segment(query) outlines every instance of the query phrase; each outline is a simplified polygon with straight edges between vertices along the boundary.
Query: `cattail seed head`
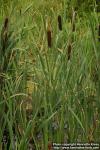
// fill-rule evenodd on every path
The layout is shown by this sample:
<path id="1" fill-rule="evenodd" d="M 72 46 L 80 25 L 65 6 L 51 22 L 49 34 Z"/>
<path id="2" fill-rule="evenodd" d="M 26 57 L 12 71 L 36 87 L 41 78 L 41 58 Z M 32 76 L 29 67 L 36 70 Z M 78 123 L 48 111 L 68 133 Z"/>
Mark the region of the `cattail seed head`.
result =
<path id="1" fill-rule="evenodd" d="M 75 21 L 72 26 L 72 32 L 75 32 Z"/>
<path id="2" fill-rule="evenodd" d="M 59 30 L 62 30 L 62 19 L 60 15 L 58 17 L 58 24 Z"/>
<path id="3" fill-rule="evenodd" d="M 48 145 L 48 150 L 52 150 L 53 149 L 53 145 L 52 142 L 49 142 Z"/>
<path id="4" fill-rule="evenodd" d="M 9 23 L 8 18 L 5 18 L 4 25 L 5 30 L 8 26 L 8 21 Z"/>
<path id="5" fill-rule="evenodd" d="M 20 16 L 22 13 L 21 8 L 20 10 Z"/>
<path id="6" fill-rule="evenodd" d="M 70 60 L 72 48 L 71 44 L 69 44 L 68 47 L 68 60 Z"/>
<path id="7" fill-rule="evenodd" d="M 5 52 L 5 49 L 7 45 L 8 37 L 8 26 L 9 20 L 7 16 L 4 21 L 4 22 L 1 33 L 1 38 L 2 50 L 2 54 L 6 53 Z"/>
<path id="8" fill-rule="evenodd" d="M 51 25 L 50 19 L 48 19 L 47 24 L 47 37 L 48 47 L 51 48 L 52 44 L 52 38 Z"/>
<path id="9" fill-rule="evenodd" d="M 51 31 L 49 29 L 47 32 L 47 35 L 48 47 L 51 48 Z"/>

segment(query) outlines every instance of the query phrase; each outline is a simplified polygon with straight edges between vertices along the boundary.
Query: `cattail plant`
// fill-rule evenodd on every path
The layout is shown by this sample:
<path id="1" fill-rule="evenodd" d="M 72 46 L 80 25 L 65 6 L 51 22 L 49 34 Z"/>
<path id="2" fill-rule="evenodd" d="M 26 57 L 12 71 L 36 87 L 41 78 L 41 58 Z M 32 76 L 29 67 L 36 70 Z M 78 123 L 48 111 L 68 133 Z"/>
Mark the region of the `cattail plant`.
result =
<path id="1" fill-rule="evenodd" d="M 2 29 L 1 33 L 0 46 L 0 96 L 1 100 L 4 100 L 5 99 L 4 95 L 5 87 L 5 79 L 4 75 L 6 70 L 5 67 L 5 65 L 6 67 L 8 62 L 5 56 L 6 52 L 7 45 L 8 39 L 8 29 L 9 19 L 7 18 L 5 18 Z M 3 137 L 2 141 L 3 145 L 2 143 L 2 149 L 4 149 L 3 146 L 6 145 L 7 145 L 7 149 L 9 144 L 8 131 L 7 133 L 6 128 L 3 133 Z M 6 114 L 7 111 L 7 106 L 8 105 L 4 104 L 3 103 L 2 108 Z"/>
<path id="2" fill-rule="evenodd" d="M 8 35 L 8 22 L 9 22 L 8 18 L 5 18 L 3 26 L 1 33 L 1 37 L 0 46 L 1 44 L 0 51 L 0 91 L 1 89 L 0 95 L 2 95 L 2 90 L 4 82 L 3 71 L 4 73 L 4 64 L 3 66 L 2 61 L 5 55 L 5 50 L 7 45 Z"/>
<path id="3" fill-rule="evenodd" d="M 4 25 L 5 30 L 8 26 L 8 18 L 6 18 L 4 24 Z"/>
<path id="4" fill-rule="evenodd" d="M 20 8 L 19 13 L 20 11 L 20 16 L 22 14 L 22 10 Z"/>
<path id="5" fill-rule="evenodd" d="M 69 44 L 68 47 L 67 51 L 68 49 L 68 60 L 70 60 L 72 48 L 71 44 Z"/>
<path id="6" fill-rule="evenodd" d="M 51 25 L 50 20 L 48 20 L 47 25 L 47 37 L 48 47 L 51 48 L 52 44 L 52 36 L 51 38 L 52 34 L 51 29 Z"/>
<path id="7" fill-rule="evenodd" d="M 98 39 L 100 43 L 100 25 L 99 23 L 98 32 Z"/>
<path id="8" fill-rule="evenodd" d="M 74 9 L 72 9 L 72 20 L 71 18 L 72 26 L 72 32 L 75 32 L 75 23 L 76 11 L 75 13 Z"/>
<path id="9" fill-rule="evenodd" d="M 60 14 L 58 17 L 58 27 L 61 32 L 62 29 L 62 19 Z"/>
<path id="10" fill-rule="evenodd" d="M 8 34 L 8 25 L 9 21 L 8 18 L 5 18 L 4 24 L 1 32 L 1 47 L 2 45 L 1 50 L 1 56 L 4 55 L 6 46 L 7 46 Z"/>
<path id="11" fill-rule="evenodd" d="M 93 143 L 94 141 L 93 131 L 94 131 L 92 127 L 91 126 L 89 130 L 88 141 L 89 143 Z"/>
<path id="12" fill-rule="evenodd" d="M 50 49 L 51 47 L 51 31 L 49 30 L 48 29 L 47 34 L 48 46 Z"/>
<path id="13" fill-rule="evenodd" d="M 48 145 L 48 150 L 52 150 L 53 149 L 53 145 L 52 142 L 49 142 Z"/>

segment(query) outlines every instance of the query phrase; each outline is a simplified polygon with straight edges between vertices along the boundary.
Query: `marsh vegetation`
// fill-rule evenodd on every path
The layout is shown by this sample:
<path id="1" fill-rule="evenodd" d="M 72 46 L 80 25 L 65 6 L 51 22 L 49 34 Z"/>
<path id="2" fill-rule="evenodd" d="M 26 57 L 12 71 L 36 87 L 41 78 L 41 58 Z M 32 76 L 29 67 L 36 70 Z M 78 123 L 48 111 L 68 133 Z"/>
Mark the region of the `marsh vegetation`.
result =
<path id="1" fill-rule="evenodd" d="M 63 143 L 80 142 L 85 143 L 96 142 L 100 142 L 100 14 L 97 10 L 98 8 L 95 0 L 91 1 L 73 0 L 74 1 L 58 0 L 43 0 L 39 1 L 35 0 L 34 1 L 30 0 L 1 0 L 0 9 L 0 87 L 0 145 L 2 150 L 26 150 L 30 149 L 35 150 L 52 150 L 51 146 L 53 142 L 58 143 Z"/>

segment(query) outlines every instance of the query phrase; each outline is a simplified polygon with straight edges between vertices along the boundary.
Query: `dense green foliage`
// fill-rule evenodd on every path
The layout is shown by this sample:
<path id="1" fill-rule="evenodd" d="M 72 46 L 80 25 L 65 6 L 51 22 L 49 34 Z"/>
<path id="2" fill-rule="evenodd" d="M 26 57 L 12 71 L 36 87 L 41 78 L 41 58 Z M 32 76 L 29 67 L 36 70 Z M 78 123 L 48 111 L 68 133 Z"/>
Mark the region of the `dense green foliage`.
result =
<path id="1" fill-rule="evenodd" d="M 0 62 L 0 149 L 5 150 L 9 149 L 27 150 L 31 148 L 31 147 L 36 150 L 48 150 L 48 146 L 53 142 L 57 143 L 86 142 L 86 143 L 93 142 L 100 142 L 100 75 L 100 32 L 99 13 L 95 10 L 97 10 L 95 1 L 89 0 L 85 1 L 81 0 L 65 1 L 67 0 L 43 0 L 39 1 L 25 0 L 2 0 L 0 7 Z"/>

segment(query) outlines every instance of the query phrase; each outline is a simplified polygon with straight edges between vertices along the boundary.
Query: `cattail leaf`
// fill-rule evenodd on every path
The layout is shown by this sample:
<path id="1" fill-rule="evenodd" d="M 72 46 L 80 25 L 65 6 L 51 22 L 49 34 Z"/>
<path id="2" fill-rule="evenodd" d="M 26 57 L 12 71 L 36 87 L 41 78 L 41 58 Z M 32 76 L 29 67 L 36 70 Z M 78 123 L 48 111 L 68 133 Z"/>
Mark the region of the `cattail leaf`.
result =
<path id="1" fill-rule="evenodd" d="M 22 14 L 24 15 L 33 5 L 33 3 L 31 3 L 24 11 Z"/>
<path id="2" fill-rule="evenodd" d="M 72 108 L 68 106 L 69 111 L 70 111 L 77 121 L 81 127 L 84 132 L 85 132 L 84 126 L 83 125 L 79 118 L 75 113 Z"/>
<path id="3" fill-rule="evenodd" d="M 98 39 L 100 43 L 100 26 L 99 24 L 98 31 Z"/>

